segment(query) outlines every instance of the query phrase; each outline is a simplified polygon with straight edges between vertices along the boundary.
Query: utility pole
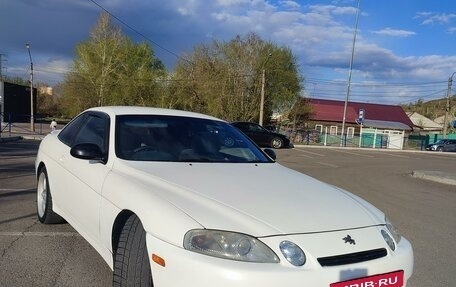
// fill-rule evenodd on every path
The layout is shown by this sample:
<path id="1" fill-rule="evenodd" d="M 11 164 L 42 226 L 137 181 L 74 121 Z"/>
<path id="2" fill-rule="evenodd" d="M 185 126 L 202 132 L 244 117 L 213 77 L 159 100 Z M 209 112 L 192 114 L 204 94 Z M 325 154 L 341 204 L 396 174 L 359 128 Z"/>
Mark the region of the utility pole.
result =
<path id="1" fill-rule="evenodd" d="M 3 78 L 3 73 L 2 75 L 3 67 L 2 65 L 3 61 L 3 56 L 5 55 L 0 53 L 0 82 Z"/>
<path id="2" fill-rule="evenodd" d="M 30 60 L 30 100 L 31 104 L 30 119 L 30 129 L 33 133 L 35 131 L 34 122 L 34 107 L 33 88 L 33 64 L 30 50 L 30 46 L 27 42 L 26 47 L 27 48 Z"/>
<path id="3" fill-rule="evenodd" d="M 267 55 L 269 56 L 268 57 L 263 64 L 262 73 L 262 78 L 261 93 L 260 106 L 259 125 L 263 126 L 264 110 L 265 92 L 265 66 L 268 61 L 272 55 L 271 53 Z"/>
<path id="4" fill-rule="evenodd" d="M 260 108 L 259 123 L 262 127 L 263 123 L 264 105 L 264 98 L 265 80 L 265 70 L 263 67 L 262 72 L 262 78 L 261 95 Z"/>
<path id="5" fill-rule="evenodd" d="M 354 33 L 354 37 L 352 45 L 351 58 L 350 62 L 349 73 L 347 83 L 347 87 L 346 96 L 344 104 L 343 115 L 342 125 L 341 136 L 341 141 L 340 146 L 344 146 L 346 136 L 345 129 L 346 117 L 347 109 L 350 93 L 350 88 L 352 72 L 353 65 L 354 59 L 355 47 L 357 32 L 359 17 L 360 4 L 360 0 L 358 0 L 357 12 L 356 17 L 355 28 Z"/>
<path id="6" fill-rule="evenodd" d="M 444 121 L 443 134 L 443 138 L 446 138 L 447 134 L 448 122 L 449 119 L 450 103 L 451 92 L 453 77 L 456 73 L 455 71 L 449 78 L 448 82 L 447 99 L 446 103 Z"/>

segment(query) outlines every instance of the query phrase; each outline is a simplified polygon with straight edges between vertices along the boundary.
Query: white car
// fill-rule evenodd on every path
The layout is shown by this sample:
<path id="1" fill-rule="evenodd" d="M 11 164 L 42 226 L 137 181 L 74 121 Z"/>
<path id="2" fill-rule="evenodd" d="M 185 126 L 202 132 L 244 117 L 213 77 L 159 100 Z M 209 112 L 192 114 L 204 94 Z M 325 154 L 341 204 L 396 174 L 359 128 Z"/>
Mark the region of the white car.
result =
<path id="1" fill-rule="evenodd" d="M 288 286 L 335 287 L 394 287 L 405 286 L 413 271 L 413 251 L 410 243 L 398 233 L 382 212 L 355 195 L 275 163 L 273 150 L 261 150 L 237 129 L 223 121 L 206 115 L 174 110 L 134 107 L 102 107 L 87 110 L 74 119 L 60 131 L 56 131 L 45 137 L 40 146 L 36 161 L 37 185 L 37 214 L 42 223 L 55 223 L 66 220 L 95 248 L 113 270 L 113 286 L 169 286 L 266 287 Z"/>

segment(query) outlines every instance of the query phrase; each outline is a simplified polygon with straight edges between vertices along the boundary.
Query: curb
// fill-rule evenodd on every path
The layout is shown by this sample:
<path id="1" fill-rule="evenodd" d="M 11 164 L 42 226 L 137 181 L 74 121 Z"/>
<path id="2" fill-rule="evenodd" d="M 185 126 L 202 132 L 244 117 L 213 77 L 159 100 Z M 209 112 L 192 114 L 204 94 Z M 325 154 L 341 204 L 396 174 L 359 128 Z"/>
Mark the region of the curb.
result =
<path id="1" fill-rule="evenodd" d="M 8 142 L 12 142 L 22 140 L 35 140 L 39 141 L 43 140 L 46 135 L 38 134 L 13 134 L 5 136 L 1 136 L 1 133 L 0 135 L 0 143 Z"/>
<path id="2" fill-rule="evenodd" d="M 0 143 L 9 142 L 19 141 L 20 140 L 24 138 L 21 136 L 12 136 L 10 137 L 0 137 Z"/>
<path id="3" fill-rule="evenodd" d="M 436 182 L 451 185 L 455 185 L 456 187 L 456 175 L 448 173 L 436 171 L 413 171 L 411 175 L 412 177 Z"/>

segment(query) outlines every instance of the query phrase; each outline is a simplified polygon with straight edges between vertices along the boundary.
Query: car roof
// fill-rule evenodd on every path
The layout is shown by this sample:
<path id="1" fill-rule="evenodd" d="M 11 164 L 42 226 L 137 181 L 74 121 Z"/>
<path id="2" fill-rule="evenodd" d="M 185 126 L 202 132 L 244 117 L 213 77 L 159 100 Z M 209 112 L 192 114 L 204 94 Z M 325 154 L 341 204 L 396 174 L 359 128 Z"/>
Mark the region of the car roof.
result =
<path id="1" fill-rule="evenodd" d="M 153 107 L 131 106 L 106 106 L 102 107 L 96 107 L 88 109 L 87 111 L 97 111 L 105 113 L 113 117 L 120 115 L 161 115 L 176 116 L 189 117 L 214 120 L 223 121 L 223 120 L 211 116 L 193 112 L 171 109 L 157 108 Z"/>
<path id="2" fill-rule="evenodd" d="M 245 121 L 237 121 L 235 122 L 230 123 L 233 124 L 252 124 L 259 125 L 258 123 Z"/>

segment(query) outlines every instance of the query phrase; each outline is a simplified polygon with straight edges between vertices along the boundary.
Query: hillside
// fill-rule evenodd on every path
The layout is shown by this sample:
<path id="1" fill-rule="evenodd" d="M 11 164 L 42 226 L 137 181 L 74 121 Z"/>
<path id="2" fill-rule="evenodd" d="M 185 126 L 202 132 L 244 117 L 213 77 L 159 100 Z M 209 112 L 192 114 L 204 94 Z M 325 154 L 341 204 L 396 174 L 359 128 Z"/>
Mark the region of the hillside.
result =
<path id="1" fill-rule="evenodd" d="M 407 112 L 416 112 L 430 119 L 434 119 L 445 114 L 446 98 L 441 99 L 433 100 L 425 102 L 421 99 L 414 103 L 406 104 L 407 105 L 402 105 L 403 109 Z M 455 95 L 450 98 L 450 114 L 456 114 L 456 97 Z"/>

